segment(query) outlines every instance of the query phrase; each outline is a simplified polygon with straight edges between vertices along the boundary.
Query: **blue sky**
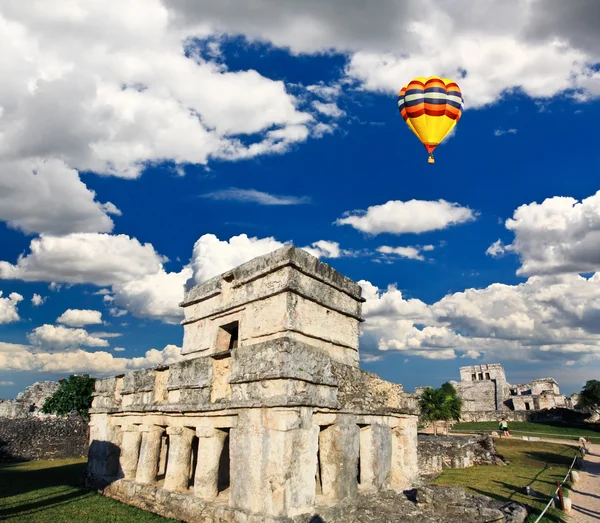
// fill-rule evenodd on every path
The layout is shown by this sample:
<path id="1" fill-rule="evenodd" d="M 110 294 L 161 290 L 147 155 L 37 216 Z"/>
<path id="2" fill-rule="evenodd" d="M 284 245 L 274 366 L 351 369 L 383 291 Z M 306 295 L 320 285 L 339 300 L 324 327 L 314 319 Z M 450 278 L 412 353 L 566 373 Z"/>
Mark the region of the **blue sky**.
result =
<path id="1" fill-rule="evenodd" d="M 600 374 L 600 249 L 600 199 L 594 143 L 600 111 L 600 38 L 587 22 L 597 16 L 594 6 L 566 12 L 560 3 L 531 2 L 521 16 L 503 2 L 481 1 L 481 12 L 462 11 L 460 2 L 429 1 L 424 11 L 414 2 L 382 2 L 380 11 L 365 13 L 351 3 L 278 3 L 277 13 L 270 2 L 206 4 L 156 0 L 74 8 L 70 3 L 53 0 L 31 10 L 8 4 L 0 8 L 0 42 L 6 50 L 0 99 L 0 397 L 11 397 L 36 380 L 56 379 L 77 371 L 105 375 L 178 360 L 182 337 L 178 304 L 188 278 L 197 283 L 288 242 L 305 247 L 348 277 L 361 282 L 366 297 L 361 352 L 364 367 L 408 388 L 458 379 L 458 366 L 501 361 L 512 384 L 552 375 L 569 394 Z M 397 113 L 397 91 L 416 75 L 447 74 L 461 85 L 466 107 L 455 133 L 436 149 L 436 165 L 428 165 L 426 152 Z"/>

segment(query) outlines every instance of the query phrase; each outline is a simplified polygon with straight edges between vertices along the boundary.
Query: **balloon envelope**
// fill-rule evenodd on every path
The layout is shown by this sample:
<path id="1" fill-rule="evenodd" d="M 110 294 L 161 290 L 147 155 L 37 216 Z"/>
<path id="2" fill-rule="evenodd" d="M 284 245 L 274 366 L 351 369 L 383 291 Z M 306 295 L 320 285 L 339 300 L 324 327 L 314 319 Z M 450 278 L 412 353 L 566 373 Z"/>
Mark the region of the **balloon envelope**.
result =
<path id="1" fill-rule="evenodd" d="M 398 107 L 401 115 L 409 127 L 425 146 L 430 155 L 430 163 L 433 163 L 433 151 L 443 140 L 454 127 L 461 117 L 464 103 L 459 86 L 451 79 L 433 76 L 428 78 L 418 77 L 412 80 L 400 90 L 398 97 Z"/>

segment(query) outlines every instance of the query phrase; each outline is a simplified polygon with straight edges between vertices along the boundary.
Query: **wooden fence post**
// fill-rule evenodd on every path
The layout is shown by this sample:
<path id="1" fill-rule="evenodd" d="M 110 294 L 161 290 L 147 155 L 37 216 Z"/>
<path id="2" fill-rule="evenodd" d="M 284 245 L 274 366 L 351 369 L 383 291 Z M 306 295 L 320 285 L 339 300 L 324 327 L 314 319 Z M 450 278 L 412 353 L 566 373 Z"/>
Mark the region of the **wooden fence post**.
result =
<path id="1" fill-rule="evenodd" d="M 560 504 L 560 508 L 563 512 L 565 509 L 564 500 L 563 495 L 562 486 L 560 482 L 557 482 L 558 491 L 558 495 Z"/>

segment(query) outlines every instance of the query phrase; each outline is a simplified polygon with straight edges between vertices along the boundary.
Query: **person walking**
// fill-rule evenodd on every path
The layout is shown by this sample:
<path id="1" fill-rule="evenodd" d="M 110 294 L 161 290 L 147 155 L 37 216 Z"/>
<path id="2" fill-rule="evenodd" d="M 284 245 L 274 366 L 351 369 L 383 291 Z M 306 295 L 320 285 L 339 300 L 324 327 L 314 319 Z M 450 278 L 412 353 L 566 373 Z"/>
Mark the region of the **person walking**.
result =
<path id="1" fill-rule="evenodd" d="M 502 418 L 499 424 L 499 429 L 501 430 L 504 437 L 510 437 L 510 433 L 508 427 L 507 421 L 503 418 Z"/>

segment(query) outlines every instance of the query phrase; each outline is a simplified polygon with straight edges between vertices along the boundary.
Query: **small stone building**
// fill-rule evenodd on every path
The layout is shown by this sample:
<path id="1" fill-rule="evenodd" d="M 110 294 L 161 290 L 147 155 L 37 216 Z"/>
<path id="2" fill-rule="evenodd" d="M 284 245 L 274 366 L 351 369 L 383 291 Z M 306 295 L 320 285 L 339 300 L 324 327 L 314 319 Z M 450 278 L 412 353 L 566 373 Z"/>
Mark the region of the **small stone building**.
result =
<path id="1" fill-rule="evenodd" d="M 91 413 L 88 482 L 103 489 L 105 495 L 169 517 L 190 521 L 288 521 L 308 521 L 322 507 L 329 507 L 360 492 L 406 489 L 417 481 L 417 399 L 399 386 L 359 369 L 358 341 L 362 302 L 360 286 L 301 249 L 286 247 L 255 259 L 189 290 L 181 304 L 185 312 L 182 362 L 97 381 Z"/>

